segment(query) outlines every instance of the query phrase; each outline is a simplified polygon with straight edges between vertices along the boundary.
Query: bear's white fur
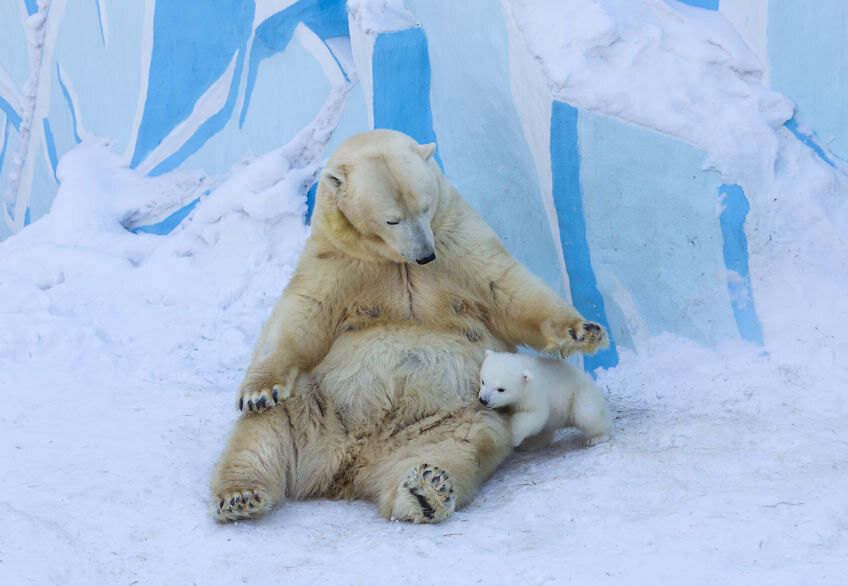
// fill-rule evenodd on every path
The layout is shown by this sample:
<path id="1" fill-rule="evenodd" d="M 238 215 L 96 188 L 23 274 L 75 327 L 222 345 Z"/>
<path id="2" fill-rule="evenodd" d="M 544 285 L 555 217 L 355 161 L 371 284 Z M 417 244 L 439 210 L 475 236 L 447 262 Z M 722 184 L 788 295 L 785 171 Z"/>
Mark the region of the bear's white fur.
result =
<path id="1" fill-rule="evenodd" d="M 601 391 L 589 375 L 570 364 L 561 360 L 531 356 L 526 354 L 487 351 L 480 373 L 479 401 L 484 405 L 493 409 L 510 408 L 511 416 L 512 445 L 524 449 L 538 449 L 551 443 L 555 429 L 571 426 L 577 427 L 583 434 L 587 445 L 593 445 L 609 440 L 611 433 L 611 421 L 607 402 Z"/>
<path id="2" fill-rule="evenodd" d="M 377 130 L 347 138 L 331 157 L 319 181 L 312 230 L 292 278 L 261 333 L 251 363 L 238 392 L 237 405 L 242 412 L 212 477 L 212 516 L 222 521 L 260 516 L 287 498 L 361 498 L 377 502 L 382 516 L 418 522 L 439 522 L 470 501 L 479 486 L 511 451 L 507 418 L 479 404 L 476 383 L 486 347 L 509 352 L 522 344 L 550 353 L 592 352 L 608 342 L 602 327 L 584 320 L 577 311 L 509 255 L 497 237 L 446 181 L 433 157 L 435 145 L 420 145 L 402 133 Z"/>

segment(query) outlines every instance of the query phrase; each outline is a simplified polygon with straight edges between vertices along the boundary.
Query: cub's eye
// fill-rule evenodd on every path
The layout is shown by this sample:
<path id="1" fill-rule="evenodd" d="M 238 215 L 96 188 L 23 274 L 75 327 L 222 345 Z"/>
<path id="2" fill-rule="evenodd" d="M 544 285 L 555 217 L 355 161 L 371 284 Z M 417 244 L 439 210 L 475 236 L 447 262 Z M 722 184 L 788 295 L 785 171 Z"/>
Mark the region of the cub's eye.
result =
<path id="1" fill-rule="evenodd" d="M 386 223 L 393 226 L 396 225 L 397 225 L 401 222 L 398 220 L 387 220 Z"/>
<path id="2" fill-rule="evenodd" d="M 498 389 L 497 387 L 497 392 L 503 393 L 504 391 L 505 393 L 505 389 L 500 387 Z"/>

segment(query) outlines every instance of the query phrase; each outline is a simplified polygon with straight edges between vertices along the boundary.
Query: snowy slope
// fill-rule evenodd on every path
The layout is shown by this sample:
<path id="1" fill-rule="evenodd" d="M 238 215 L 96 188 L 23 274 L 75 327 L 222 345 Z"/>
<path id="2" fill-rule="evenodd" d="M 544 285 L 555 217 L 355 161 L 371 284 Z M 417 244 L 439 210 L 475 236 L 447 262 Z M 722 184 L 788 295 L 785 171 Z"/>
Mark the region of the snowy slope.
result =
<path id="1" fill-rule="evenodd" d="M 619 365 L 597 376 L 614 408 L 616 435 L 610 443 L 584 450 L 568 430 L 547 450 L 512 455 L 469 506 L 439 526 L 413 526 L 381 520 L 371 504 L 319 501 L 287 504 L 260 521 L 219 526 L 206 515 L 209 472 L 235 419 L 234 394 L 260 327 L 290 275 L 308 229 L 303 222 L 306 190 L 319 169 L 349 86 L 335 90 L 313 122 L 286 146 L 235 165 L 226 181 L 213 186 L 204 174 L 178 170 L 153 178 L 127 168 L 106 142 L 89 140 L 62 158 L 58 171 L 61 187 L 50 214 L 0 244 L 0 383 L 5 401 L 0 413 L 0 578 L 3 584 L 268 584 L 527 583 L 842 584 L 848 567 L 848 421 L 844 332 L 848 327 L 847 179 L 843 163 L 828 164 L 783 127 L 792 105 L 761 85 L 745 47 L 716 15 L 692 12 L 697 28 L 657 0 L 547 3 L 515 0 L 508 7 L 558 98 L 696 143 L 731 181 L 743 181 L 756 213 L 748 230 L 751 270 L 766 347 L 735 340 L 712 350 L 682 337 L 642 330 L 634 339 L 636 351 L 621 348 Z M 190 201 L 207 190 L 187 220 L 168 237 L 129 232 L 178 202 Z M 581 32 L 562 45 L 550 24 L 564 22 Z M 675 95 L 708 96 L 698 108 L 683 111 Z M 654 19 L 637 23 L 634 9 Z"/>

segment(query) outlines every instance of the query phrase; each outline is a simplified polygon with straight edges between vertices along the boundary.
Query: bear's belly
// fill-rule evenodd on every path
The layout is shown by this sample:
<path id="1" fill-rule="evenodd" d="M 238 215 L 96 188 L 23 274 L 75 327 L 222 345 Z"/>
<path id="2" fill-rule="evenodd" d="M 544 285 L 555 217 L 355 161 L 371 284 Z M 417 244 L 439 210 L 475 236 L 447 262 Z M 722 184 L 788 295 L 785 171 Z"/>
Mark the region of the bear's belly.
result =
<path id="1" fill-rule="evenodd" d="M 473 341 L 463 334 L 433 331 L 417 322 L 409 322 L 346 332 L 336 339 L 328 354 L 313 372 L 320 389 L 333 403 L 348 430 L 353 434 L 366 433 L 372 429 L 400 428 L 441 411 L 449 411 L 477 403 L 479 372 L 486 348 L 504 351 L 510 349 L 487 332 Z"/>

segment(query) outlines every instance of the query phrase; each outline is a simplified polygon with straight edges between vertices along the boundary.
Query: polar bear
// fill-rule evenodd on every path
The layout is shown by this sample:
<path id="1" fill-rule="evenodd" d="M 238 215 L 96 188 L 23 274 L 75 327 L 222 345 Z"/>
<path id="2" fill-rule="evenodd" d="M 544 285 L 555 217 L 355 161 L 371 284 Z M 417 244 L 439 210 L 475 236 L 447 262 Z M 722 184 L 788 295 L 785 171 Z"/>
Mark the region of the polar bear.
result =
<path id="1" fill-rule="evenodd" d="M 381 516 L 418 523 L 442 521 L 471 500 L 477 489 L 511 451 L 508 418 L 479 404 L 476 383 L 486 347 L 508 352 L 523 344 L 548 353 L 592 352 L 608 343 L 603 327 L 588 321 L 510 255 L 494 233 L 456 192 L 434 161 L 435 144 L 421 145 L 399 131 L 375 130 L 347 138 L 332 155 L 319 180 L 311 232 L 292 277 L 261 332 L 236 401 L 242 413 L 213 472 L 211 514 L 221 522 L 260 516 L 285 500 L 314 497 L 364 499 L 376 502 Z"/>
<path id="2" fill-rule="evenodd" d="M 607 401 L 590 376 L 568 363 L 560 360 L 515 353 L 494 352 L 486 349 L 485 358 L 481 367 L 479 401 L 491 409 L 509 408 L 511 415 L 512 446 L 521 449 L 537 449 L 550 445 L 555 430 L 567 426 L 577 427 L 584 435 L 586 445 L 590 446 L 610 440 L 612 426 Z"/>

